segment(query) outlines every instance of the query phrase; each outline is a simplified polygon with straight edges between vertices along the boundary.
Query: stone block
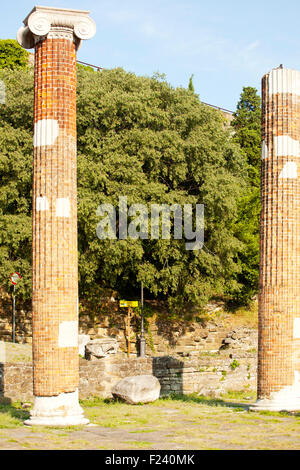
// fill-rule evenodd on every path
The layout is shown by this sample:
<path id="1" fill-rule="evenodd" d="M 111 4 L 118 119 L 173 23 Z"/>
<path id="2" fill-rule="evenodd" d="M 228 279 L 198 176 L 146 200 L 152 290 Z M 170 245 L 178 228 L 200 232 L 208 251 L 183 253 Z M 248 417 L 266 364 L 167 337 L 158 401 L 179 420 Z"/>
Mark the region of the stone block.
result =
<path id="1" fill-rule="evenodd" d="M 160 394 L 160 390 L 161 386 L 157 378 L 151 375 L 141 375 L 137 376 L 127 377 L 120 381 L 113 387 L 112 391 L 112 395 L 117 398 L 121 399 L 131 404 L 146 403 L 152 402 L 158 399 Z"/>

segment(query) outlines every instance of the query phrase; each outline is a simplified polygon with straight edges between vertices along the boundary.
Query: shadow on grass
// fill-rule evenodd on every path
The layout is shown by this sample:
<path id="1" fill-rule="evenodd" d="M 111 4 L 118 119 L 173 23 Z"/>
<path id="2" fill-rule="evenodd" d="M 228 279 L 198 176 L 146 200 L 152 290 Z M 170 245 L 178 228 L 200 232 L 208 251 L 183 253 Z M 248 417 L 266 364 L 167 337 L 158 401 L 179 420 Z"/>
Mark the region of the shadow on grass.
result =
<path id="1" fill-rule="evenodd" d="M 119 399 L 109 398 L 92 397 L 88 399 L 80 400 L 81 405 L 85 407 L 101 407 L 103 408 L 113 406 L 123 405 L 136 407 L 141 406 L 142 407 L 146 405 L 153 406 L 159 406 L 159 402 L 165 402 L 171 404 L 176 401 L 189 404 L 204 405 L 216 408 L 219 407 L 227 408 L 237 412 L 248 411 L 252 404 L 244 403 L 236 401 L 227 401 L 226 399 L 203 396 L 195 394 L 186 395 L 173 393 L 173 394 L 160 396 L 159 400 L 146 404 L 141 403 L 133 405 L 130 405 L 124 401 Z M 258 410 L 251 412 L 251 413 L 259 415 L 286 417 L 292 417 L 300 418 L 300 411 L 291 412 L 285 411 L 277 412 Z"/>
<path id="2" fill-rule="evenodd" d="M 81 406 L 88 407 L 95 407 L 100 406 L 102 407 L 106 405 L 111 405 L 126 404 L 123 400 L 116 398 L 104 398 L 96 396 L 91 396 L 91 397 L 79 400 Z"/>
<path id="3" fill-rule="evenodd" d="M 213 407 L 220 407 L 231 408 L 237 411 L 250 411 L 251 404 L 247 404 L 238 402 L 230 402 L 223 399 L 214 398 L 210 398 L 206 396 L 175 394 L 170 395 L 161 397 L 161 400 L 179 401 L 189 403 L 201 404 Z M 286 417 L 292 417 L 300 418 L 300 411 L 278 411 L 280 412 L 270 411 L 258 410 L 252 412 L 261 415 L 271 416 Z"/>
<path id="4" fill-rule="evenodd" d="M 13 405 L 13 404 L 7 402 L 1 403 L 0 401 L 0 413 L 7 414 L 9 414 L 12 418 L 16 419 L 21 423 L 19 424 L 23 424 L 24 421 L 30 417 L 30 415 L 29 411 L 19 408 L 18 404 Z"/>
<path id="5" fill-rule="evenodd" d="M 214 407 L 222 407 L 238 409 L 249 410 L 249 404 L 230 402 L 226 401 L 222 399 L 214 398 L 210 398 L 205 396 L 176 394 L 172 394 L 167 396 L 161 397 L 161 400 L 168 400 L 181 401 L 187 403 L 203 404 L 204 405 Z"/>
<path id="6" fill-rule="evenodd" d="M 201 404 L 213 407 L 222 407 L 238 409 L 248 410 L 250 405 L 242 403 L 233 402 L 229 402 L 222 399 L 214 398 L 210 398 L 206 396 L 192 395 L 188 395 L 180 394 L 173 393 L 168 395 L 162 396 L 158 399 L 164 401 L 179 401 L 187 403 Z M 110 406 L 117 405 L 129 405 L 125 401 L 117 398 L 104 398 L 93 397 L 89 399 L 80 400 L 80 404 L 86 407 L 103 406 L 102 407 L 106 405 Z M 144 406 L 144 404 L 142 403 L 131 405 L 135 407 L 140 406 Z M 158 401 L 155 401 L 147 405 L 156 405 Z"/>

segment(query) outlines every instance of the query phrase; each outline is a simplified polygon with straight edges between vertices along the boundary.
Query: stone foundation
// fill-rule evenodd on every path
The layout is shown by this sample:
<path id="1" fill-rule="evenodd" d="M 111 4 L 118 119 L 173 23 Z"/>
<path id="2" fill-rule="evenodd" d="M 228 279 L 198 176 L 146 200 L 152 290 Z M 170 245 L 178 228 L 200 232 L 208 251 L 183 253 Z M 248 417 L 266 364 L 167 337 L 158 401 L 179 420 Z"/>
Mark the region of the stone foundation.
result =
<path id="1" fill-rule="evenodd" d="M 173 393 L 189 394 L 193 392 L 204 395 L 218 396 L 229 390 L 256 390 L 256 354 L 238 352 L 233 356 L 231 352 L 211 353 L 207 352 L 195 359 L 180 359 L 169 356 L 138 358 L 134 357 L 128 358 L 121 354 L 93 361 L 80 360 L 79 398 L 84 399 L 92 396 L 111 397 L 111 389 L 121 379 L 128 376 L 149 374 L 157 377 L 161 385 L 161 395 L 167 395 Z M 0 397 L 14 401 L 33 401 L 32 384 L 32 365 L 28 363 L 0 363 Z"/>

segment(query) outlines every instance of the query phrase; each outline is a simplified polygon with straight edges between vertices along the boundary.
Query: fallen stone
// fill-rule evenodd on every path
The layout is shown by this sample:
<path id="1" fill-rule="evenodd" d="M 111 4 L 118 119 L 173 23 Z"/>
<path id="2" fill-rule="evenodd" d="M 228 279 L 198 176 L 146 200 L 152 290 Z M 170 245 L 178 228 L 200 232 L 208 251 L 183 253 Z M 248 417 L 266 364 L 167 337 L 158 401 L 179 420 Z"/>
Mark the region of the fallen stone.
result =
<path id="1" fill-rule="evenodd" d="M 97 358 L 107 357 L 108 355 L 117 353 L 119 346 L 118 341 L 114 338 L 102 338 L 93 340 L 86 344 L 85 349 L 85 358 L 91 361 L 93 357 L 99 359 Z"/>
<path id="2" fill-rule="evenodd" d="M 142 375 L 136 376 L 127 377 L 118 382 L 112 389 L 112 394 L 114 398 L 118 398 L 130 404 L 147 403 L 152 402 L 158 399 L 160 395 L 160 391 L 161 387 L 159 382 L 157 378 L 151 375 Z"/>

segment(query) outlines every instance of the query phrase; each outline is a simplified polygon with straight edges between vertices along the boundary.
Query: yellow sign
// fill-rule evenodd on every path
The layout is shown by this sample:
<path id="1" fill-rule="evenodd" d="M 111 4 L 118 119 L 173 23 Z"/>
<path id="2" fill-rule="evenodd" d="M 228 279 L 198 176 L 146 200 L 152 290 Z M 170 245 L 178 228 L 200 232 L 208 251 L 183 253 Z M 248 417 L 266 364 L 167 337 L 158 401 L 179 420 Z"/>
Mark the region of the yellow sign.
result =
<path id="1" fill-rule="evenodd" d="M 129 307 L 138 307 L 138 301 L 132 301 L 120 300 L 119 305 L 119 306 L 124 308 Z"/>

